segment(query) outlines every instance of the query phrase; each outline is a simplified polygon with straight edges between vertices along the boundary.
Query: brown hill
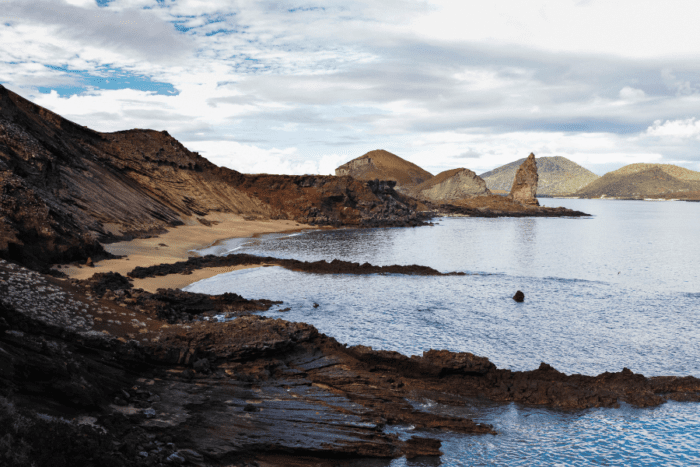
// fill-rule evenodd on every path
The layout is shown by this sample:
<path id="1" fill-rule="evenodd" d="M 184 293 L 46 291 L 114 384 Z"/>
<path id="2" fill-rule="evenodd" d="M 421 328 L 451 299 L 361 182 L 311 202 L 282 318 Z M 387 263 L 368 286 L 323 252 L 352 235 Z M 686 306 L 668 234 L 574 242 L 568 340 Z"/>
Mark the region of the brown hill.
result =
<path id="1" fill-rule="evenodd" d="M 420 199 L 426 199 L 430 201 L 452 201 L 477 196 L 490 194 L 485 182 L 472 171 L 464 168 L 459 168 L 442 172 L 411 189 L 411 194 Z"/>
<path id="2" fill-rule="evenodd" d="M 537 193 L 541 195 L 554 196 L 566 195 L 574 192 L 599 178 L 596 174 L 566 158 L 559 156 L 537 158 L 538 180 Z M 496 192 L 510 192 L 517 169 L 526 160 L 524 158 L 479 175 L 485 180 L 489 189 Z"/>
<path id="3" fill-rule="evenodd" d="M 616 198 L 633 199 L 656 198 L 677 198 L 696 199 L 700 186 L 700 173 L 670 164 L 632 164 L 608 173 L 575 193 L 576 196 L 587 198 Z"/>
<path id="4" fill-rule="evenodd" d="M 433 177 L 433 175 L 416 165 L 403 159 L 396 155 L 384 150 L 373 150 L 336 168 L 335 173 L 338 176 L 344 176 L 348 175 L 359 180 L 389 180 L 397 182 L 397 189 L 402 191 L 410 187 L 416 186 Z"/>
<path id="5" fill-rule="evenodd" d="M 313 180 L 303 177 L 268 176 L 247 176 L 232 170 L 218 167 L 185 147 L 165 132 L 146 130 L 132 130 L 113 133 L 99 133 L 71 122 L 35 104 L 0 86 L 0 216 L 0 256 L 37 268 L 53 263 L 69 262 L 106 255 L 100 243 L 127 237 L 149 236 L 170 227 L 192 222 L 211 212 L 224 212 L 266 217 L 310 219 L 320 224 L 397 225 L 404 221 L 415 224 L 415 210 L 401 201 L 395 191 L 385 184 L 374 188 L 348 178 Z"/>

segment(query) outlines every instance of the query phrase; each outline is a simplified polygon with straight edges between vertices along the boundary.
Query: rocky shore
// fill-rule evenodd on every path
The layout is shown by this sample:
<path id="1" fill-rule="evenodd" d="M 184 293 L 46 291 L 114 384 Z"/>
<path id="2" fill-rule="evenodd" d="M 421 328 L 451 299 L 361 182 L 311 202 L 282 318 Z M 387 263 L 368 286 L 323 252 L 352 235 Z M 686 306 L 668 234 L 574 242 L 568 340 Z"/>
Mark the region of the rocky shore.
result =
<path id="1" fill-rule="evenodd" d="M 520 372 L 498 369 L 487 358 L 435 349 L 413 357 L 361 346 L 347 347 L 306 324 L 248 315 L 253 310 L 266 308 L 271 302 L 163 290 L 149 296 L 129 288 L 127 279 L 117 275 L 98 275 L 87 282 L 56 279 L 1 260 L 0 265 L 0 396 L 0 417 L 22 422 L 2 424 L 3 456 L 17 460 L 16 465 L 149 465 L 299 465 L 387 465 L 392 457 L 440 456 L 440 442 L 434 434 L 442 431 L 497 436 L 493 428 L 467 419 L 421 410 L 413 402 L 427 399 L 448 407 L 468 406 L 476 398 L 574 410 L 591 407 L 615 407 L 622 402 L 642 407 L 659 405 L 667 400 L 700 402 L 700 380 L 692 377 L 645 377 L 627 370 L 595 376 L 564 375 L 545 363 L 533 371 Z M 228 308 L 241 310 L 243 316 L 224 323 L 203 319 Z M 172 312 L 173 304 L 181 304 L 187 316 Z"/>

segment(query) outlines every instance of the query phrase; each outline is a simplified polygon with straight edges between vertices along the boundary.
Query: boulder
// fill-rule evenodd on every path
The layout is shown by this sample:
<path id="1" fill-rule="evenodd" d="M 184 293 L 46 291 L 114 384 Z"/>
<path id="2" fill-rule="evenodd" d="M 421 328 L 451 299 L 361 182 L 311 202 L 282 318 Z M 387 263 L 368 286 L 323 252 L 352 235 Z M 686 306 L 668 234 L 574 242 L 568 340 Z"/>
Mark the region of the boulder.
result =
<path id="1" fill-rule="evenodd" d="M 510 192 L 508 197 L 524 205 L 533 206 L 540 206 L 536 198 L 538 179 L 537 166 L 534 153 L 530 153 L 526 160 L 521 165 L 518 169 Z"/>

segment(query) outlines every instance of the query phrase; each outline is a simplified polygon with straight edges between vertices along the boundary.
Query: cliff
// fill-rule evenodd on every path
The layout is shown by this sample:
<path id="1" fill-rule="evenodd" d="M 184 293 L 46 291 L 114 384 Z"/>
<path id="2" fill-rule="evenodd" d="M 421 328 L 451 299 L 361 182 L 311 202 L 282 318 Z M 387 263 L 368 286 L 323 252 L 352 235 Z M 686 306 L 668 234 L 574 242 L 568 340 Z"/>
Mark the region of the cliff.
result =
<path id="1" fill-rule="evenodd" d="M 36 266 L 52 262 L 67 262 L 104 254 L 99 242 L 161 232 L 166 228 L 192 221 L 213 211 L 253 214 L 268 216 L 272 211 L 269 206 L 228 184 L 220 175 L 221 170 L 199 155 L 191 152 L 165 132 L 134 130 L 111 133 L 99 133 L 78 125 L 28 101 L 0 86 L 0 189 L 3 195 L 0 204 L 0 256 Z"/>
<path id="2" fill-rule="evenodd" d="M 247 175 L 215 165 L 199 155 L 190 151 L 166 132 L 139 129 L 109 133 L 100 133 L 81 126 L 30 102 L 0 85 L 0 256 L 40 269 L 50 264 L 93 259 L 108 256 L 100 244 L 120 239 L 152 235 L 183 223 L 206 222 L 202 217 L 214 211 L 266 218 L 283 218 L 323 225 L 383 226 L 418 225 L 415 203 L 397 193 L 387 184 L 374 185 L 344 177 L 302 177 L 267 175 Z"/>

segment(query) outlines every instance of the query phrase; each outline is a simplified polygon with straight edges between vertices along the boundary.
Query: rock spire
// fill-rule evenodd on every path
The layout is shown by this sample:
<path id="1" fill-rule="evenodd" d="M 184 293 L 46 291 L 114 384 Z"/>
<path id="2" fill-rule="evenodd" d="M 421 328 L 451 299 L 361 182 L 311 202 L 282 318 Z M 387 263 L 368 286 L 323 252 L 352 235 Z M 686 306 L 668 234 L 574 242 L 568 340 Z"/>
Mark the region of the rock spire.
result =
<path id="1" fill-rule="evenodd" d="M 530 153 L 526 160 L 521 164 L 516 173 L 511 190 L 508 197 L 524 205 L 539 206 L 536 196 L 538 180 L 537 166 L 534 153 Z"/>

